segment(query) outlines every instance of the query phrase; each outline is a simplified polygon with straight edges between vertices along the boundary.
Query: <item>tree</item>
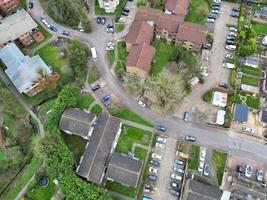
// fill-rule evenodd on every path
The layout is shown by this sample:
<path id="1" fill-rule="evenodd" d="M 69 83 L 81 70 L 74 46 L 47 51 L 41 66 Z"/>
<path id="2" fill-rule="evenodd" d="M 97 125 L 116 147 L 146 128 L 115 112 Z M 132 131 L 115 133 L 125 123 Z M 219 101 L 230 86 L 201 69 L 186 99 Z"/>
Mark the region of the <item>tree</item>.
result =
<path id="1" fill-rule="evenodd" d="M 203 7 L 199 7 L 197 10 L 197 15 L 200 16 L 204 17 L 207 16 L 209 11 L 207 7 L 205 6 L 201 6 Z"/>
<path id="2" fill-rule="evenodd" d="M 77 76 L 81 75 L 86 67 L 87 61 L 88 61 L 89 51 L 86 45 L 82 43 L 78 40 L 72 40 L 68 46 L 69 60 L 70 65 Z"/>

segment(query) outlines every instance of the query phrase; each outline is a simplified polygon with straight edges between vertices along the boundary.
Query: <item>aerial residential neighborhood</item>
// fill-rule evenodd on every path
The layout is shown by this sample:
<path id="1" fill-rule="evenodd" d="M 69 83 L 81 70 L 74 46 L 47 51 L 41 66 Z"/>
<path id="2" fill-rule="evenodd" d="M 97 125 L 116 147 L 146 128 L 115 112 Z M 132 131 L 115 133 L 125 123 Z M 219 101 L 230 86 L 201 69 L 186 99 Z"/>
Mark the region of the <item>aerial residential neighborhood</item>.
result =
<path id="1" fill-rule="evenodd" d="M 267 200 L 267 48 L 267 0 L 261 0 L 110 0 L 0 0 L 0 199 L 7 200 L 199 200 Z"/>

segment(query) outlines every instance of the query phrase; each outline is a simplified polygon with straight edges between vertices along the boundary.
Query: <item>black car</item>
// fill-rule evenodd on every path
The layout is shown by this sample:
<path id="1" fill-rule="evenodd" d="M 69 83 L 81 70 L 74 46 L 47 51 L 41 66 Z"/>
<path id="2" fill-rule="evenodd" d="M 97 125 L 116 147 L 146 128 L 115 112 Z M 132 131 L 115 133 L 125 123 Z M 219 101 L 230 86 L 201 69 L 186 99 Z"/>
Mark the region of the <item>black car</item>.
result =
<path id="1" fill-rule="evenodd" d="M 34 3 L 33 2 L 29 2 L 29 8 L 32 9 L 33 9 L 34 5 Z"/>
<path id="2" fill-rule="evenodd" d="M 100 89 L 100 85 L 99 84 L 95 85 L 93 88 L 92 86 L 92 91 L 96 91 L 96 90 Z"/>
<path id="3" fill-rule="evenodd" d="M 239 173 L 243 173 L 243 169 L 242 166 L 237 166 L 237 172 Z"/>
<path id="4" fill-rule="evenodd" d="M 158 167 L 159 165 L 160 167 L 160 162 L 155 160 L 151 160 L 150 163 L 150 164 Z"/>
<path id="5" fill-rule="evenodd" d="M 212 10 L 220 10 L 220 6 L 212 6 Z"/>
<path id="6" fill-rule="evenodd" d="M 127 8 L 125 8 L 124 7 L 123 12 L 129 13 L 131 11 Z"/>
<path id="7" fill-rule="evenodd" d="M 158 177 L 154 175 L 148 175 L 148 179 L 151 181 L 157 181 Z"/>
<path id="8" fill-rule="evenodd" d="M 108 23 L 107 28 L 114 28 L 114 25 L 113 24 L 109 24 Z"/>
<path id="9" fill-rule="evenodd" d="M 208 15 L 208 18 L 212 19 L 216 19 L 218 17 L 215 15 Z"/>
<path id="10" fill-rule="evenodd" d="M 230 16 L 233 17 L 238 18 L 240 14 L 238 13 L 240 12 L 231 12 Z"/>
<path id="11" fill-rule="evenodd" d="M 97 24 L 101 24 L 101 17 L 98 17 L 96 18 Z"/>
<path id="12" fill-rule="evenodd" d="M 104 107 L 108 107 L 111 103 L 111 100 L 110 99 L 102 103 L 106 106 Z"/>
<path id="13" fill-rule="evenodd" d="M 232 36 L 227 36 L 226 40 L 230 40 L 235 41 L 236 39 L 236 37 Z"/>
<path id="14" fill-rule="evenodd" d="M 212 45 L 208 43 L 204 44 L 203 44 L 202 48 L 205 49 L 211 49 Z"/>
<path id="15" fill-rule="evenodd" d="M 128 16 L 130 14 L 126 12 L 124 12 L 120 13 L 124 16 Z"/>
<path id="16" fill-rule="evenodd" d="M 235 45 L 235 42 L 232 40 L 226 40 L 225 44 L 230 45 Z"/>
<path id="17" fill-rule="evenodd" d="M 177 190 L 171 189 L 170 190 L 170 194 L 178 197 L 180 196 L 180 194 Z"/>
<path id="18" fill-rule="evenodd" d="M 109 100 L 111 97 L 110 95 L 105 95 L 107 96 L 102 97 L 102 101 L 103 103 Z"/>
<path id="19" fill-rule="evenodd" d="M 50 26 L 50 29 L 55 32 L 57 32 L 57 28 L 53 26 Z"/>
<path id="20" fill-rule="evenodd" d="M 237 12 L 239 12 L 239 9 L 237 8 L 233 8 L 232 11 Z"/>
<path id="21" fill-rule="evenodd" d="M 215 3 L 215 2 L 211 5 L 214 6 L 221 6 L 221 4 L 219 3 Z"/>
<path id="22" fill-rule="evenodd" d="M 66 36 L 69 36 L 70 34 L 71 33 L 67 31 L 63 31 L 62 34 Z"/>
<path id="23" fill-rule="evenodd" d="M 106 21 L 106 19 L 107 18 L 103 17 L 101 19 L 101 24 L 104 25 L 105 25 Z"/>
<path id="24" fill-rule="evenodd" d="M 186 142 L 187 141 L 194 142 L 196 141 L 196 138 L 193 136 L 188 135 L 186 136 L 185 137 Z"/>

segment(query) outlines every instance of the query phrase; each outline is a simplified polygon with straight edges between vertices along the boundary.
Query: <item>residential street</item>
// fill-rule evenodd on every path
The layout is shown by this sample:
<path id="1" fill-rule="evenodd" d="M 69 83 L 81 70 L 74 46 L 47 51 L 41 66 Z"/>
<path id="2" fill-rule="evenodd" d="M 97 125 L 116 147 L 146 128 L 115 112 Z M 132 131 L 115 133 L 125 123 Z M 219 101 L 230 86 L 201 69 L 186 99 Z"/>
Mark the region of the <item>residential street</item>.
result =
<path id="1" fill-rule="evenodd" d="M 73 30 L 54 23 L 50 18 L 49 22 L 58 28 L 58 32 L 65 30 L 70 31 L 70 37 L 74 39 L 78 39 L 84 42 L 90 46 L 96 47 L 98 56 L 98 60 L 96 64 L 102 77 L 114 95 L 121 100 L 121 102 L 133 110 L 133 111 L 156 124 L 160 124 L 166 126 L 168 130 L 167 134 L 174 138 L 182 138 L 186 135 L 192 135 L 197 137 L 197 142 L 207 146 L 211 146 L 215 148 L 218 148 L 229 151 L 230 155 L 238 152 L 242 152 L 249 156 L 267 160 L 267 146 L 261 141 L 255 138 L 251 138 L 238 133 L 194 123 L 186 123 L 181 119 L 163 116 L 159 113 L 156 113 L 146 108 L 141 108 L 137 103 L 135 99 L 123 89 L 119 82 L 111 73 L 108 62 L 107 62 L 105 49 L 106 41 L 112 39 L 113 35 L 105 33 L 104 26 L 96 25 L 95 20 L 92 18 L 92 32 L 88 34 Z M 214 72 L 218 69 L 222 70 L 221 64 L 218 63 L 221 62 L 224 55 L 224 50 L 220 51 L 225 36 L 221 36 L 221 40 L 214 44 L 213 51 L 217 50 L 221 56 L 213 60 L 214 64 L 213 68 Z M 44 12 L 40 6 L 38 1 L 36 0 L 34 8 L 31 13 L 35 19 L 39 21 L 40 16 L 42 16 Z M 207 83 L 207 89 L 216 82 L 228 76 L 223 75 L 216 78 L 222 71 L 213 75 L 212 71 L 210 75 L 215 77 L 213 79 L 209 78 L 212 84 Z M 221 34 L 226 35 L 226 27 L 223 25 L 217 28 L 216 32 L 222 32 Z M 25 104 L 20 94 L 14 92 L 14 88 L 11 89 L 17 99 L 23 104 Z M 192 99 L 197 98 L 201 98 L 201 92 L 204 92 L 205 88 L 202 88 L 199 94 L 192 93 L 198 97 L 191 97 Z M 220 22 L 220 18 L 217 23 L 220 25 L 220 23 L 225 24 L 225 22 Z M 1 79 L 3 79 L 3 73 L 1 73 Z M 28 112 L 33 112 L 29 109 L 28 107 Z M 220 39 L 215 38 L 215 41 Z M 48 16 L 46 16 L 47 20 Z"/>

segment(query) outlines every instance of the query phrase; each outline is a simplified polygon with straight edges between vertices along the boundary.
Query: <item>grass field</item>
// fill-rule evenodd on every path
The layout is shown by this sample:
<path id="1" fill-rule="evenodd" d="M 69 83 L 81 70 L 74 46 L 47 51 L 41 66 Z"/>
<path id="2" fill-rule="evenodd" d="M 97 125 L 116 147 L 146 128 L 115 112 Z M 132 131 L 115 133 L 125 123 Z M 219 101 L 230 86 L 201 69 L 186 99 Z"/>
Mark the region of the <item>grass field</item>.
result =
<path id="1" fill-rule="evenodd" d="M 136 157 L 141 160 L 145 160 L 148 152 L 146 149 L 139 147 L 135 147 L 134 153 L 135 157 Z"/>
<path id="2" fill-rule="evenodd" d="M 118 59 L 124 61 L 125 61 L 128 55 L 128 52 L 126 50 L 126 46 L 125 42 L 121 41 L 117 43 L 118 53 Z"/>
<path id="3" fill-rule="evenodd" d="M 243 66 L 242 65 L 241 70 L 243 73 L 255 76 L 259 76 L 258 77 L 262 75 L 262 70 L 260 69 L 247 66 Z"/>
<path id="4" fill-rule="evenodd" d="M 111 190 L 122 194 L 126 196 L 134 198 L 136 194 L 136 189 L 132 187 L 128 187 L 123 185 L 119 183 L 108 181 L 106 183 L 106 188 Z"/>
<path id="5" fill-rule="evenodd" d="M 125 65 L 123 62 L 119 61 L 118 61 L 115 67 L 115 71 L 114 69 L 116 75 L 117 75 L 118 78 L 120 78 L 123 74 L 125 71 L 126 66 Z"/>
<path id="6" fill-rule="evenodd" d="M 223 176 L 226 162 L 227 156 L 227 154 L 226 153 L 215 150 L 213 150 L 212 155 L 212 159 L 215 165 L 216 170 L 216 174 L 217 180 L 219 184 L 220 185 L 222 181 Z"/>
<path id="7" fill-rule="evenodd" d="M 199 158 L 200 146 L 198 145 L 192 145 L 191 147 L 190 160 L 189 158 L 188 168 L 192 170 L 197 170 L 198 168 L 199 162 Z"/>
<path id="8" fill-rule="evenodd" d="M 254 78 L 246 76 L 242 76 L 241 81 L 242 84 L 253 86 L 258 87 L 258 79 L 256 78 Z"/>
<path id="9" fill-rule="evenodd" d="M 146 126 L 153 127 L 155 126 L 149 121 L 143 118 L 137 114 L 133 112 L 133 111 L 126 107 L 120 107 L 118 110 L 116 109 L 110 111 L 113 116 L 127 120 L 142 124 Z"/>
<path id="10" fill-rule="evenodd" d="M 86 94 L 88 95 L 82 95 L 79 97 L 77 107 L 79 107 L 81 109 L 88 109 L 91 104 L 93 103 L 94 99 L 90 94 Z"/>
<path id="11" fill-rule="evenodd" d="M 93 106 L 92 105 L 91 112 L 97 115 L 98 116 L 102 113 L 102 109 L 100 105 L 96 104 Z"/>
<path id="12" fill-rule="evenodd" d="M 113 51 L 108 51 L 107 55 L 110 66 L 114 63 L 115 57 L 115 52 Z"/>
<path id="13" fill-rule="evenodd" d="M 55 101 L 55 99 L 53 99 L 48 101 L 44 103 L 43 103 L 38 111 L 38 113 L 40 116 L 45 114 L 45 113 L 51 109 Z"/>
<path id="14" fill-rule="evenodd" d="M 201 8 L 203 9 L 210 10 L 210 5 L 209 7 L 208 1 L 204 0 L 191 0 L 190 3 L 188 10 L 188 13 L 185 19 L 185 21 L 187 21 L 199 24 L 205 24 L 206 20 L 206 15 L 200 15 L 199 13 Z"/>
<path id="15" fill-rule="evenodd" d="M 154 46 L 156 50 L 155 59 L 156 62 L 152 64 L 150 72 L 153 75 L 158 75 L 166 66 L 169 60 L 173 54 L 173 45 L 167 44 L 166 41 L 162 40 L 155 40 L 152 44 L 153 48 Z"/>
<path id="16" fill-rule="evenodd" d="M 257 35 L 267 35 L 267 25 L 265 24 L 256 23 L 255 25 L 252 25 L 253 30 L 254 30 Z"/>

